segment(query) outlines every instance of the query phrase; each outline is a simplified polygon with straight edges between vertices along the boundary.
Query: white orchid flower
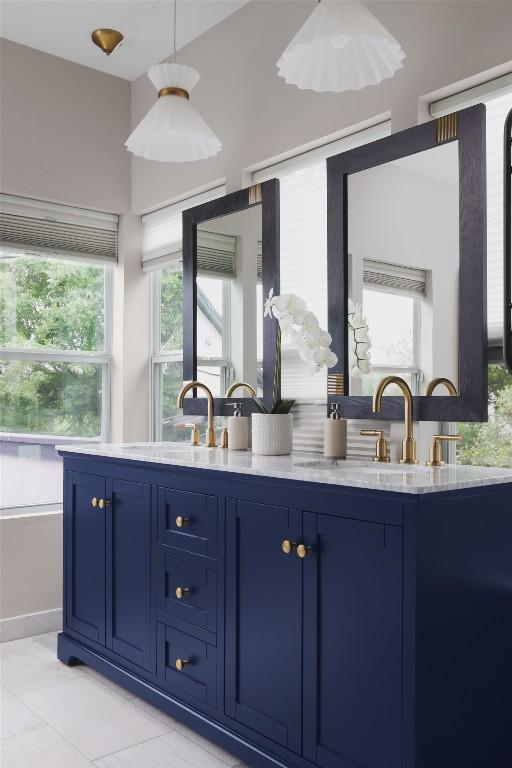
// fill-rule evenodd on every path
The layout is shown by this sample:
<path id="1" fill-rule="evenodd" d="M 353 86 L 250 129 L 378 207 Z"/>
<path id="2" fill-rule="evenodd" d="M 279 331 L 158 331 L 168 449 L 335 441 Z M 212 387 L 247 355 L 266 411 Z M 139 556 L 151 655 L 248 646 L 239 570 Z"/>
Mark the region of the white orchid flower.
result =
<path id="1" fill-rule="evenodd" d="M 334 367 L 337 364 L 338 360 L 337 356 L 327 347 L 321 347 L 316 350 L 313 356 L 313 360 L 318 366 L 330 368 Z"/>
<path id="2" fill-rule="evenodd" d="M 292 315 L 288 313 L 282 313 L 279 318 L 279 325 L 283 334 L 293 327 L 294 321 Z"/>
<path id="3" fill-rule="evenodd" d="M 330 333 L 319 328 L 318 337 L 318 341 L 321 347 L 330 347 L 332 341 L 332 337 Z"/>
<path id="4" fill-rule="evenodd" d="M 299 311 L 304 310 L 306 306 L 305 302 L 299 297 L 293 294 L 282 294 L 275 297 L 273 303 L 274 310 L 276 310 L 281 314 L 286 313 L 292 315 L 295 319 L 295 314 Z"/>
<path id="5" fill-rule="evenodd" d="M 297 350 L 301 359 L 306 363 L 311 374 L 317 373 L 324 367 L 331 368 L 337 364 L 338 360 L 336 355 L 330 348 L 332 337 L 327 331 L 321 329 L 316 315 L 307 309 L 306 302 L 295 294 L 282 294 L 274 297 L 272 289 L 264 305 L 264 317 L 273 317 L 278 321 L 284 343 Z M 353 352 L 355 356 L 356 345 L 353 344 Z M 353 339 L 348 340 L 353 343 Z"/>
<path id="6" fill-rule="evenodd" d="M 306 332 L 311 334 L 315 333 L 316 334 L 319 329 L 319 324 L 318 320 L 314 314 L 310 311 L 306 311 L 302 319 L 301 324 Z"/>

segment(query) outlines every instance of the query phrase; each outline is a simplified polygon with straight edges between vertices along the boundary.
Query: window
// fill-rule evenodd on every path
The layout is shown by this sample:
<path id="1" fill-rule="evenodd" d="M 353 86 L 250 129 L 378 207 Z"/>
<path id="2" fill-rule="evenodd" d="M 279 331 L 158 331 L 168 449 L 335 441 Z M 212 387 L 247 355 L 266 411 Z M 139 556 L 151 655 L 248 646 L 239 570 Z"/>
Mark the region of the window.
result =
<path id="1" fill-rule="evenodd" d="M 512 468 L 512 375 L 502 363 L 491 363 L 488 370 L 489 378 L 489 422 L 481 424 L 477 423 L 458 424 L 458 430 L 464 441 L 457 446 L 457 459 L 459 463 L 486 466 L 507 467 Z"/>
<path id="2" fill-rule="evenodd" d="M 280 284 L 282 293 L 295 293 L 305 300 L 309 309 L 316 314 L 322 327 L 327 329 L 327 181 L 326 158 L 390 134 L 390 122 L 386 121 L 294 156 L 277 164 L 270 165 L 254 172 L 251 179 L 257 183 L 273 178 L 280 179 Z M 327 374 L 325 370 L 311 377 L 296 351 L 282 347 L 282 396 L 294 399 L 294 451 L 300 450 L 321 452 L 323 444 L 323 423 L 327 393 Z"/>
<path id="3" fill-rule="evenodd" d="M 504 145 L 503 138 L 506 117 L 512 106 L 512 76 L 508 75 L 431 105 L 431 112 L 434 117 L 481 102 L 486 105 L 487 143 L 487 276 L 489 355 L 489 421 L 484 424 L 459 424 L 458 428 L 464 439 L 463 443 L 457 446 L 457 460 L 462 463 L 512 467 L 512 375 L 506 371 L 505 366 L 493 361 L 503 359 L 503 295 L 504 283 L 503 260 L 503 149 Z"/>
<path id="4" fill-rule="evenodd" d="M 280 265 L 281 269 L 280 280 L 282 293 L 297 293 L 306 301 L 308 308 L 316 314 L 322 327 L 327 328 L 327 290 L 326 193 L 327 183 L 326 158 L 390 134 L 390 122 L 384 122 L 357 132 L 253 173 L 253 182 L 257 183 L 272 178 L 280 179 L 280 218 L 281 226 Z M 317 400 L 326 401 L 327 383 L 325 370 L 311 378 L 296 352 L 283 347 L 282 358 L 282 396 L 306 401 Z"/>
<path id="5" fill-rule="evenodd" d="M 116 257 L 96 254 L 86 261 L 86 248 L 108 245 L 109 233 L 101 245 L 94 231 L 89 240 L 86 226 L 80 236 L 77 229 L 66 229 L 66 220 L 54 222 L 53 217 L 39 227 L 36 216 L 30 215 L 25 223 L 19 212 L 10 213 L 11 198 L 2 195 L 0 274 L 0 506 L 38 509 L 43 505 L 61 504 L 62 498 L 62 477 L 61 462 L 54 449 L 55 444 L 76 441 L 109 439 L 111 291 L 111 268 L 105 264 Z M 79 258 L 68 246 L 77 242 L 83 247 Z M 52 206 L 52 213 L 60 215 L 60 206 Z M 53 223 L 60 224 L 60 230 L 49 231 Z M 108 223 L 117 226 L 117 217 L 111 217 Z M 25 245 L 19 242 L 19 236 L 28 240 Z M 100 213 L 100 226 L 106 221 Z"/>
<path id="6" fill-rule="evenodd" d="M 2 504 L 6 506 L 59 502 L 61 498 L 60 479 L 50 478 L 55 463 L 53 446 L 70 438 L 108 438 L 110 340 L 105 316 L 110 307 L 110 271 L 108 267 L 81 265 L 70 262 L 26 256 L 14 253 L 10 256 L 4 252 L 0 260 L 0 419 L 3 483 Z M 27 459 L 33 464 L 29 488 L 16 481 L 17 472 L 26 470 Z"/>
<path id="7" fill-rule="evenodd" d="M 178 394 L 183 384 L 183 295 L 181 237 L 182 211 L 225 194 L 224 186 L 210 190 L 149 214 L 143 216 L 143 269 L 151 271 L 152 311 L 152 346 L 151 369 L 152 391 L 152 439 L 158 441 L 189 441 L 190 431 L 184 423 L 205 421 L 202 417 L 185 417 L 177 405 Z M 198 279 L 198 376 L 217 396 L 222 391 L 228 376 L 229 343 L 223 329 L 229 315 L 229 296 L 223 278 L 202 274 Z M 204 266 L 206 272 L 207 249 L 205 247 Z"/>
<path id="8" fill-rule="evenodd" d="M 392 374 L 400 376 L 406 380 L 415 395 L 419 394 L 419 385 L 422 378 L 420 367 L 420 327 L 421 307 L 419 298 L 396 293 L 363 288 L 363 302 L 364 312 L 371 331 L 372 343 L 372 372 L 361 379 L 362 389 L 361 394 L 369 397 L 373 394 L 378 383 L 384 376 Z M 386 392 L 390 395 L 399 394 L 399 389 L 391 385 Z"/>

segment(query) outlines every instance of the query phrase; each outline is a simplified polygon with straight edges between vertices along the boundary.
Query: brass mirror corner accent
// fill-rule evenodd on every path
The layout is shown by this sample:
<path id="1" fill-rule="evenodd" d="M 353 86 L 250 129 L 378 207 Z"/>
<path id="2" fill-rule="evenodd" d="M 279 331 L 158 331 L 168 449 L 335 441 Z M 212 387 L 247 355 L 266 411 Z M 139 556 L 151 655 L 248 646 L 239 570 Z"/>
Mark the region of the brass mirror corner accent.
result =
<path id="1" fill-rule="evenodd" d="M 338 363 L 328 374 L 328 403 L 339 402 L 346 419 L 378 419 L 372 408 L 372 395 L 378 380 L 389 375 L 402 378 L 412 393 L 410 421 L 484 421 L 488 420 L 486 298 L 486 131 L 485 105 L 479 104 L 327 158 L 328 273 L 328 328 Z M 397 420 L 403 417 L 403 400 L 390 389 L 379 403 L 380 419 Z M 512 264 L 508 273 L 509 297 L 505 296 L 505 330 L 509 329 L 509 346 L 512 359 Z M 349 330 L 349 307 L 355 306 L 355 315 L 363 338 L 357 338 L 354 327 Z M 407 435 L 403 461 L 415 461 L 411 434 Z M 441 382 L 449 391 L 432 398 L 433 389 Z M 420 394 L 422 380 L 433 380 L 424 395 Z M 371 342 L 370 363 L 366 360 L 368 334 Z M 512 133 L 506 147 L 512 155 Z M 512 131 L 512 113 L 508 129 Z"/>
<path id="2" fill-rule="evenodd" d="M 271 179 L 183 211 L 183 381 L 204 380 L 213 392 L 213 404 L 197 394 L 182 401 L 184 415 L 204 415 L 214 409 L 217 416 L 230 416 L 232 409 L 229 400 L 239 386 L 244 386 L 248 393 L 240 399 L 244 405 L 244 413 L 248 414 L 256 409 L 252 396 L 256 394 L 270 407 L 272 399 L 276 359 L 277 323 L 264 322 L 264 302 L 270 291 L 279 294 L 279 180 Z"/>

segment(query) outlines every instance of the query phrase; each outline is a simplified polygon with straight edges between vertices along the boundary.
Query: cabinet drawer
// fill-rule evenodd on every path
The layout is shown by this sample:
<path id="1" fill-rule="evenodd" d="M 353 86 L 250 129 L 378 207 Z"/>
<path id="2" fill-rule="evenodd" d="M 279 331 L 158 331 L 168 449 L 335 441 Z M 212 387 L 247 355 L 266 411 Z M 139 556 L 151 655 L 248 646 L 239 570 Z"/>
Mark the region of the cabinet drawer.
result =
<path id="1" fill-rule="evenodd" d="M 214 640 L 216 629 L 216 572 L 201 565 L 188 563 L 173 557 L 161 555 L 157 555 L 156 569 L 157 573 L 157 602 L 160 621 L 165 621 L 169 618 L 179 622 L 183 622 L 204 632 L 204 639 Z"/>
<path id="2" fill-rule="evenodd" d="M 158 542 L 180 550 L 212 558 L 217 558 L 217 499 L 213 496 L 168 488 L 158 487 Z"/>
<path id="3" fill-rule="evenodd" d="M 215 647 L 200 640 L 161 623 L 157 623 L 157 653 L 158 675 L 159 684 L 178 698 L 199 702 L 215 707 L 217 698 L 217 652 Z M 183 668 L 178 669 L 180 661 L 184 663 Z"/>

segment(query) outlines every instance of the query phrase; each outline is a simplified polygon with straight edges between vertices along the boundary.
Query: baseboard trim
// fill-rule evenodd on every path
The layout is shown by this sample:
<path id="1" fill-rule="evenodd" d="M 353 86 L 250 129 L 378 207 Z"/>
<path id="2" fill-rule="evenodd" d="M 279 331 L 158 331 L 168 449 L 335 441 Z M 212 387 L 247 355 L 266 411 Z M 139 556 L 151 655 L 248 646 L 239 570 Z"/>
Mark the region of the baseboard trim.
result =
<path id="1" fill-rule="evenodd" d="M 0 621 L 0 642 L 5 642 L 48 632 L 60 630 L 62 627 L 62 609 L 53 609 L 49 610 L 2 619 Z"/>

